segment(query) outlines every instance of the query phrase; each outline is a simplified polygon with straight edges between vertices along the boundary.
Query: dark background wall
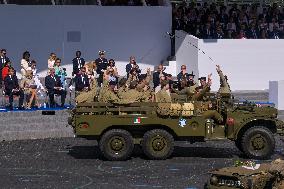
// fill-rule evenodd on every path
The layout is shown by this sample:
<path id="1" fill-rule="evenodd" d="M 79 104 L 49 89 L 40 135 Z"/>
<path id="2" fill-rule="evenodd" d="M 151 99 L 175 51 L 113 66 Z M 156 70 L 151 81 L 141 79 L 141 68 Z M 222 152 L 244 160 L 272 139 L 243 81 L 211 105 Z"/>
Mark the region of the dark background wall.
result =
<path id="1" fill-rule="evenodd" d="M 19 71 L 20 67 L 20 60 L 24 51 L 27 50 L 31 52 L 31 58 L 37 60 L 39 70 L 45 76 L 47 67 L 47 60 L 51 52 L 54 52 L 63 59 L 63 65 L 71 72 L 71 62 L 76 50 L 81 50 L 86 60 L 92 60 L 98 57 L 97 53 L 100 49 L 107 50 L 107 58 L 115 58 L 117 62 L 127 63 L 131 54 L 137 57 L 137 61 L 147 65 L 156 65 L 167 58 L 170 54 L 170 40 L 166 34 L 171 28 L 171 7 L 109 7 L 87 6 L 32 6 L 2 5 L 0 8 L 0 17 L 2 20 L 0 30 L 0 48 L 6 48 L 15 68 Z"/>

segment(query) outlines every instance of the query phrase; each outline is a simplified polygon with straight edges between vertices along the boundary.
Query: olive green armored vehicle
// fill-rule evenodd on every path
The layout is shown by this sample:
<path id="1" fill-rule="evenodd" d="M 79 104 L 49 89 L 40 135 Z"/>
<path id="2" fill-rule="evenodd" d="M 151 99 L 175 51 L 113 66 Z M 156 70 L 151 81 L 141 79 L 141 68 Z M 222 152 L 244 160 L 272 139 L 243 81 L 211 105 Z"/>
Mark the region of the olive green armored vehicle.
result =
<path id="1" fill-rule="evenodd" d="M 279 159 L 269 163 L 256 164 L 252 166 L 239 166 L 227 167 L 215 170 L 210 172 L 211 176 L 209 180 L 205 185 L 204 189 L 280 189 L 284 188 L 284 161 Z"/>
<path id="2" fill-rule="evenodd" d="M 143 102 L 128 104 L 116 104 L 95 102 L 78 104 L 71 112 L 68 122 L 73 128 L 76 137 L 80 137 L 92 140 L 97 140 L 101 151 L 105 158 L 109 160 L 125 160 L 131 156 L 135 144 L 141 145 L 146 156 L 150 159 L 154 159 L 158 160 L 167 158 L 173 153 L 175 141 L 205 142 L 211 140 L 230 140 L 234 141 L 238 149 L 248 157 L 254 159 L 264 159 L 268 158 L 273 154 L 275 146 L 274 134 L 284 135 L 284 123 L 277 119 L 278 112 L 276 108 L 266 105 L 261 106 L 248 102 L 235 102 L 231 94 L 217 94 L 209 93 L 205 95 L 207 101 L 190 101 L 187 95 L 176 95 L 173 99 L 171 103 L 163 103 Z"/>

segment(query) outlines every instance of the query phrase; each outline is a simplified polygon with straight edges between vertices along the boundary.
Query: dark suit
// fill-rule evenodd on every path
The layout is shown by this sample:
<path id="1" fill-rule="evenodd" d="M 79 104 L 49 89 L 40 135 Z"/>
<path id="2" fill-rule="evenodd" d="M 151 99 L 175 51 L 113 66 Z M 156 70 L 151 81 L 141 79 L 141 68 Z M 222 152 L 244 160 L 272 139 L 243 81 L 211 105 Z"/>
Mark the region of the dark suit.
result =
<path id="1" fill-rule="evenodd" d="M 60 80 L 60 77 L 56 76 L 52 77 L 53 76 L 49 75 L 45 77 L 45 87 L 47 88 L 49 97 L 50 99 L 50 103 L 51 107 L 55 107 L 54 94 L 59 94 L 61 97 L 61 106 L 64 106 L 66 95 L 66 91 L 62 89 L 63 90 L 58 90 L 53 88 L 56 87 L 62 87 L 62 84 Z"/>
<path id="2" fill-rule="evenodd" d="M 19 101 L 19 107 L 22 107 L 23 105 L 24 96 L 24 92 L 19 88 L 18 80 L 16 76 L 16 75 L 11 76 L 9 75 L 4 78 L 5 92 L 5 94 L 9 96 L 9 105 L 11 109 L 13 105 L 13 95 L 17 95 L 20 96 Z M 13 89 L 20 89 L 18 91 L 13 91 Z"/>
<path id="3" fill-rule="evenodd" d="M 129 76 L 130 71 L 134 68 L 133 67 L 131 63 L 130 63 L 129 62 L 126 66 L 127 79 Z M 141 72 L 141 71 L 137 65 L 138 70 L 137 68 L 136 71 L 138 74 L 138 76 Z"/>
<path id="4" fill-rule="evenodd" d="M 153 73 L 153 80 L 154 88 L 156 88 L 159 84 L 160 86 L 160 72 L 157 72 L 157 71 Z M 168 75 L 164 72 L 161 73 L 165 76 Z"/>
<path id="5" fill-rule="evenodd" d="M 269 32 L 269 34 L 268 34 L 270 39 L 280 39 L 280 37 L 281 37 L 279 32 L 277 31 L 271 31 L 273 32 Z"/>
<path id="6" fill-rule="evenodd" d="M 85 87 L 89 87 L 88 88 L 90 87 L 89 80 L 87 75 L 83 75 L 80 74 L 76 75 L 75 80 L 75 91 L 83 91 Z"/>
<path id="7" fill-rule="evenodd" d="M 205 39 L 212 39 L 214 35 L 214 31 L 210 28 L 211 29 L 204 29 L 202 33 L 202 38 Z"/>
<path id="8" fill-rule="evenodd" d="M 246 36 L 250 39 L 258 39 L 260 35 L 259 36 L 259 31 L 256 29 L 249 29 L 248 31 L 247 29 Z"/>
<path id="9" fill-rule="evenodd" d="M 76 58 L 78 57 L 74 58 L 72 61 L 73 65 L 73 74 L 78 74 L 79 70 L 85 65 L 85 60 L 82 58 Z"/>
<path id="10" fill-rule="evenodd" d="M 5 65 L 6 62 L 10 61 L 8 57 L 2 57 L 1 55 L 0 60 L 0 88 L 2 88 L 2 70 Z"/>
<path id="11" fill-rule="evenodd" d="M 108 62 L 106 58 L 99 58 L 95 60 L 97 67 L 97 74 L 99 74 L 99 78 L 97 80 L 99 86 L 101 86 L 101 84 L 103 81 L 103 71 L 101 70 L 106 70 L 108 65 Z"/>

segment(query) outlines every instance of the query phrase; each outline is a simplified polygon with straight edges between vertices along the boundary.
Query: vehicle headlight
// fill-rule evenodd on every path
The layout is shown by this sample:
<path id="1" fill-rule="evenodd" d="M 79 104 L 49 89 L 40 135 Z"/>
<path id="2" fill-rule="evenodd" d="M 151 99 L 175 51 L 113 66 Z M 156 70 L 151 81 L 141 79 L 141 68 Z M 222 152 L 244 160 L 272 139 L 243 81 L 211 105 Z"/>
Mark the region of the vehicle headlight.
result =
<path id="1" fill-rule="evenodd" d="M 210 183 L 213 185 L 217 185 L 218 183 L 218 178 L 216 176 L 212 176 L 210 179 Z"/>

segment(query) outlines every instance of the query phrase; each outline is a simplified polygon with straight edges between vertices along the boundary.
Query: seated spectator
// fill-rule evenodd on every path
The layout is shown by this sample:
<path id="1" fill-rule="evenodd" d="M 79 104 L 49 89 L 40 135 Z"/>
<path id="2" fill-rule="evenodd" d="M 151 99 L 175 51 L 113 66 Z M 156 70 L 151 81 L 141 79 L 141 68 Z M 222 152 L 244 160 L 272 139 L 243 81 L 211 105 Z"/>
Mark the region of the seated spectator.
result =
<path id="1" fill-rule="evenodd" d="M 132 56 L 130 57 L 130 61 L 126 66 L 127 79 L 129 76 L 130 72 L 134 72 L 134 70 L 137 75 L 138 77 L 141 72 L 141 70 L 140 70 L 138 65 L 137 64 L 134 56 Z"/>
<path id="2" fill-rule="evenodd" d="M 50 101 L 50 105 L 51 107 L 55 107 L 54 95 L 57 94 L 61 96 L 61 107 L 64 107 L 66 95 L 66 91 L 63 89 L 62 84 L 59 77 L 55 75 L 55 71 L 54 68 L 52 68 L 50 69 L 50 73 L 49 75 L 45 77 L 45 86 L 48 92 L 49 97 Z"/>
<path id="3" fill-rule="evenodd" d="M 34 100 L 36 104 L 36 107 L 39 107 L 37 92 L 37 86 L 33 77 L 33 73 L 32 70 L 27 70 L 26 75 L 21 81 L 20 86 L 21 89 L 23 89 L 24 93 L 25 94 L 27 95 L 27 99 L 29 99 L 29 102 L 27 104 L 27 109 L 31 109 L 31 107 Z"/>
<path id="4" fill-rule="evenodd" d="M 26 70 L 31 70 L 33 75 L 33 79 L 37 87 L 37 90 L 43 95 L 41 92 L 41 91 L 45 91 L 45 89 L 42 84 L 39 78 L 39 74 L 38 76 L 36 66 L 36 62 L 37 61 L 33 60 L 31 62 L 31 66 Z"/>
<path id="5" fill-rule="evenodd" d="M 202 34 L 202 38 L 205 39 L 212 39 L 214 35 L 214 32 L 212 28 L 210 23 L 208 21 L 204 27 Z"/>
<path id="6" fill-rule="evenodd" d="M 13 110 L 13 95 L 15 95 L 20 96 L 19 101 L 19 109 L 22 110 L 25 108 L 23 106 L 24 94 L 22 90 L 19 86 L 17 77 L 13 68 L 10 68 L 9 71 L 8 75 L 6 76 L 4 80 L 5 89 L 5 93 L 8 97 L 9 95 L 9 104 L 8 109 Z"/>
<path id="7" fill-rule="evenodd" d="M 229 22 L 227 25 L 226 29 L 229 31 L 234 32 L 236 32 L 236 24 L 233 17 L 230 17 Z"/>
<path id="8" fill-rule="evenodd" d="M 108 67 L 106 71 L 104 73 L 104 80 L 108 81 L 109 86 L 114 89 L 117 86 L 118 82 L 118 76 L 116 67 Z"/>
<path id="9" fill-rule="evenodd" d="M 250 25 L 250 26 L 247 32 L 245 33 L 247 33 L 247 37 L 250 39 L 258 39 L 260 36 L 259 31 L 256 27 L 254 22 L 253 21 Z"/>
<path id="10" fill-rule="evenodd" d="M 268 38 L 268 34 L 266 29 L 262 29 L 260 32 L 260 39 L 267 39 Z"/>
<path id="11" fill-rule="evenodd" d="M 5 63 L 4 66 L 2 70 L 2 76 L 3 82 L 5 78 L 9 73 L 9 69 L 12 68 L 11 63 L 10 61 L 9 61 Z"/>
<path id="12" fill-rule="evenodd" d="M 245 30 L 240 30 L 238 35 L 238 39 L 247 39 L 246 35 L 244 31 Z"/>
<path id="13" fill-rule="evenodd" d="M 159 66 L 158 64 L 157 71 L 156 70 L 153 74 L 153 78 L 154 90 L 159 84 L 160 86 L 160 76 L 162 75 L 166 76 L 167 75 L 164 71 L 165 69 L 161 63 Z"/>
<path id="14" fill-rule="evenodd" d="M 268 33 L 269 37 L 269 39 L 280 39 L 280 34 L 279 30 L 277 26 L 274 26 L 272 31 Z"/>
<path id="15" fill-rule="evenodd" d="M 279 28 L 279 23 L 277 23 L 275 18 L 272 18 L 271 22 L 269 24 L 269 31 L 272 32 L 274 32 L 272 31 L 276 28 Z"/>
<path id="16" fill-rule="evenodd" d="M 216 29 L 216 33 L 215 31 L 213 38 L 216 39 L 223 39 L 224 37 L 224 33 L 221 27 L 219 27 Z"/>
<path id="17" fill-rule="evenodd" d="M 75 91 L 77 92 L 77 96 L 80 92 L 88 91 L 90 88 L 89 78 L 88 77 L 86 73 L 86 68 L 84 67 L 82 67 L 80 71 L 75 77 Z"/>
<path id="18" fill-rule="evenodd" d="M 27 51 L 26 51 L 23 53 L 23 57 L 21 61 L 21 70 L 22 78 L 24 78 L 26 74 L 26 72 L 28 68 L 30 65 L 30 53 Z"/>

